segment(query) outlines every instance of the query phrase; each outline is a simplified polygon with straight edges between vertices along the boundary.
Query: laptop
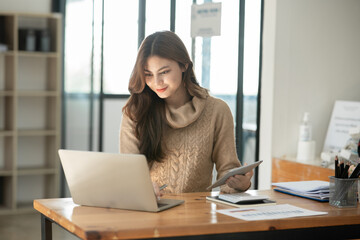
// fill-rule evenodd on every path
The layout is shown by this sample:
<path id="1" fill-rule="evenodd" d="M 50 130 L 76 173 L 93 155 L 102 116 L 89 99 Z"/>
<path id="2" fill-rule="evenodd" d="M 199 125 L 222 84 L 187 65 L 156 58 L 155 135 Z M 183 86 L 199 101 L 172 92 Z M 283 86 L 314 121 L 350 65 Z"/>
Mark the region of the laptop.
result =
<path id="1" fill-rule="evenodd" d="M 143 154 L 121 154 L 97 152 L 68 150 L 60 149 L 58 152 L 73 201 L 77 204 L 87 206 L 125 209 L 142 211 L 157 212 L 182 204 L 185 201 L 174 199 L 162 199 L 158 201 L 154 193 L 153 187 L 146 158 Z"/>

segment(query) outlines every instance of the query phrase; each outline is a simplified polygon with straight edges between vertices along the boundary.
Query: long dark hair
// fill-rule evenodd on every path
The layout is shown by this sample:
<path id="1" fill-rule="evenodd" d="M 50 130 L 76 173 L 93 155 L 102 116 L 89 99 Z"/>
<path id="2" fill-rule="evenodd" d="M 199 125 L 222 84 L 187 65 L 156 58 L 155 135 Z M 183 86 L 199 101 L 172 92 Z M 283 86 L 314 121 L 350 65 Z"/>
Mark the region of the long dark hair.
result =
<path id="1" fill-rule="evenodd" d="M 191 96 L 196 96 L 202 98 L 204 89 L 200 87 L 196 79 L 193 69 L 193 65 L 185 46 L 179 37 L 175 33 L 168 31 L 162 31 L 153 33 L 144 39 L 138 51 L 137 58 L 129 82 L 129 90 L 131 95 L 127 103 L 123 109 L 123 113 L 127 114 L 130 119 L 135 122 L 135 134 L 138 139 L 140 144 L 139 148 L 140 152 L 146 156 L 149 163 L 156 161 L 160 162 L 164 158 L 166 147 L 161 141 L 165 122 L 165 104 L 164 100 L 160 98 L 146 85 L 145 80 L 144 67 L 149 57 L 153 56 L 157 56 L 178 62 L 180 67 L 187 67 L 183 75 L 183 82 L 187 90 Z"/>

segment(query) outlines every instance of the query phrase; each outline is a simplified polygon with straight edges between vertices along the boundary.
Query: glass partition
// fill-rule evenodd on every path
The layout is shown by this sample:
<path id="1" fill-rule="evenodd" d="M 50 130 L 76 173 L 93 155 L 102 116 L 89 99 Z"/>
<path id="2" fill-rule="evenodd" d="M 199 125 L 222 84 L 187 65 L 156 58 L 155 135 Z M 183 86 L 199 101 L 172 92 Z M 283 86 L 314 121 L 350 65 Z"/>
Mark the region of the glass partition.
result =
<path id="1" fill-rule="evenodd" d="M 242 162 L 250 163 L 255 161 L 258 99 L 261 0 L 246 1 L 244 17 L 240 15 L 240 5 L 246 0 L 213 1 L 222 3 L 221 35 L 208 38 L 197 37 L 192 39 L 190 35 L 191 23 L 191 7 L 194 0 L 141 0 L 137 1 L 99 0 L 64 0 L 66 8 L 65 27 L 64 101 L 64 135 L 66 140 L 63 147 L 69 148 L 111 152 L 118 152 L 118 134 L 121 116 L 121 109 L 129 96 L 128 87 L 128 82 L 135 60 L 139 43 L 142 35 L 146 36 L 156 31 L 163 30 L 169 30 L 171 25 L 175 26 L 175 31 L 184 42 L 194 63 L 195 71 L 198 80 L 201 85 L 209 89 L 211 94 L 222 99 L 227 102 L 233 114 L 235 125 L 242 125 L 242 139 L 241 143 L 242 155 L 238 157 Z M 238 119 L 237 106 L 239 102 L 239 98 L 243 100 L 242 119 Z M 175 8 L 175 16 L 172 16 L 171 6 Z M 243 45 L 243 58 L 239 57 Z M 244 27 L 242 30 L 240 22 L 244 20 Z M 241 31 L 245 32 L 242 40 Z M 197 1 L 198 5 L 205 1 Z M 138 15 L 144 13 L 144 17 Z"/>

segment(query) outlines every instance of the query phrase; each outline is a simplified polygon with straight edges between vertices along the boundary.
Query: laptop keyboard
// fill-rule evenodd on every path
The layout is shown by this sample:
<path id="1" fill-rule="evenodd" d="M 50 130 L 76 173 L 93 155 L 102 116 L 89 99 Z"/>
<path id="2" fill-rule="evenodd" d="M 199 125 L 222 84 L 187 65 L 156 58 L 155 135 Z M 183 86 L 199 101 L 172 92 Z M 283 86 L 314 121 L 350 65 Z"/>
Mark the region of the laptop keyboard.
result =
<path id="1" fill-rule="evenodd" d="M 168 205 L 167 204 L 159 203 L 158 204 L 157 202 L 158 208 Z"/>

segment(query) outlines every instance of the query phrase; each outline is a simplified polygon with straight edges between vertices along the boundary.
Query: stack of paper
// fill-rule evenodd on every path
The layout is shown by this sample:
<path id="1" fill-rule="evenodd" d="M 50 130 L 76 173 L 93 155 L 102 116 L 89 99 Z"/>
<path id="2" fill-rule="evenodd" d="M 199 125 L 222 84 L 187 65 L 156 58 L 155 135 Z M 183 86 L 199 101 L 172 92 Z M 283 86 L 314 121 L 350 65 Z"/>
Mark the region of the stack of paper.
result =
<path id="1" fill-rule="evenodd" d="M 277 191 L 290 194 L 293 195 L 307 198 L 320 201 L 329 201 L 329 182 L 325 181 L 314 180 L 312 181 L 306 181 L 286 182 L 274 183 L 271 185 L 275 186 L 274 190 Z"/>

